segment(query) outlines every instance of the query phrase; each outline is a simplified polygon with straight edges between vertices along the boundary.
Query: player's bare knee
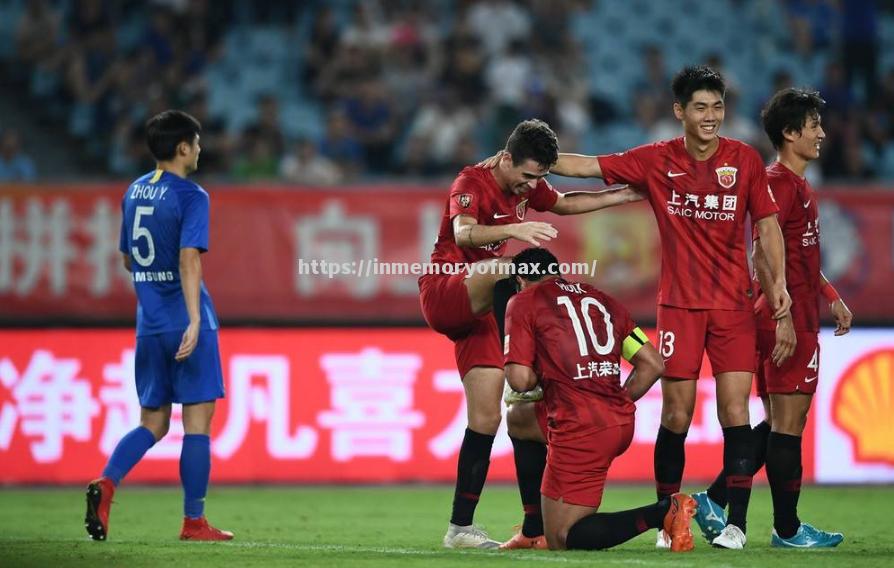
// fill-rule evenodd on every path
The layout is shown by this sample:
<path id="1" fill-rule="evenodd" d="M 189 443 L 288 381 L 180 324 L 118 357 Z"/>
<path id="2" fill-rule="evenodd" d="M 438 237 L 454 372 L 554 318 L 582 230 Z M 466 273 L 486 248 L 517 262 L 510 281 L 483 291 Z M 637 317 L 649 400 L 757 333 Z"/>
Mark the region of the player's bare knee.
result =
<path id="1" fill-rule="evenodd" d="M 730 401 L 722 404 L 718 401 L 718 419 L 722 427 L 729 427 L 749 424 L 749 408 L 746 400 L 744 403 L 739 401 Z"/>
<path id="2" fill-rule="evenodd" d="M 693 416 L 693 410 L 686 407 L 665 407 L 662 411 L 661 425 L 676 433 L 684 433 L 689 429 Z"/>
<path id="3" fill-rule="evenodd" d="M 533 409 L 533 403 L 525 402 L 518 402 L 509 407 L 506 417 L 508 434 L 514 438 L 524 440 L 531 438 L 531 431 L 532 427 L 536 427 L 536 416 Z"/>
<path id="4" fill-rule="evenodd" d="M 152 434 L 157 442 L 166 436 L 169 430 L 170 424 L 170 419 L 166 420 L 145 420 L 141 421 L 141 426 L 149 430 Z"/>
<path id="5" fill-rule="evenodd" d="M 488 412 L 480 411 L 469 414 L 469 428 L 479 433 L 491 435 L 495 434 L 499 428 L 502 418 L 500 411 L 498 410 L 495 412 Z"/>

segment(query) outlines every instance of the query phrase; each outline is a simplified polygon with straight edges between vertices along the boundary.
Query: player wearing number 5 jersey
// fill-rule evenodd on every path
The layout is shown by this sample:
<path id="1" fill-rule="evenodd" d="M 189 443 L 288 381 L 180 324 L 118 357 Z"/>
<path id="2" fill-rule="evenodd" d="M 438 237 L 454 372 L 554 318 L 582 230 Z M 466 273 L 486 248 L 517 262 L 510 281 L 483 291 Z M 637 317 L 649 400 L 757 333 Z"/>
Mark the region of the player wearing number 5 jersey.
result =
<path id="1" fill-rule="evenodd" d="M 211 299 L 203 283 L 200 254 L 208 250 L 209 196 L 201 187 L 185 178 L 198 168 L 200 123 L 187 113 L 170 110 L 151 118 L 146 125 L 148 147 L 157 161 L 157 169 L 132 182 L 123 198 L 120 249 L 125 267 L 131 272 L 137 297 L 135 379 L 141 410 L 140 426 L 128 433 L 116 446 L 100 478 L 90 483 L 87 492 L 86 530 L 94 540 L 107 540 L 110 508 L 116 486 L 152 446 L 169 430 L 172 403 L 182 403 L 184 434 L 179 471 L 184 490 L 184 520 L 180 538 L 184 540 L 230 540 L 233 534 L 210 526 L 203 515 L 210 470 L 210 425 L 216 400 L 225 396 L 217 339 L 218 322 Z"/>
<path id="2" fill-rule="evenodd" d="M 716 379 L 717 409 L 724 436 L 723 466 L 729 502 L 729 519 L 722 532 L 711 541 L 716 546 L 739 549 L 745 547 L 745 524 L 753 473 L 753 434 L 750 428 L 748 402 L 755 365 L 756 330 L 753 315 L 753 296 L 744 243 L 747 214 L 755 223 L 769 271 L 766 293 L 775 319 L 788 315 L 791 300 L 786 290 L 783 240 L 762 160 L 757 152 L 743 142 L 718 136 L 724 117 L 725 83 L 719 74 L 707 67 L 688 67 L 673 79 L 674 113 L 683 128 L 683 136 L 600 157 L 560 154 L 552 173 L 580 177 L 601 177 L 609 183 L 626 183 L 645 191 L 656 218 L 662 243 L 662 263 L 657 315 L 661 352 L 667 369 L 662 381 L 662 417 L 653 457 L 658 497 L 679 492 L 685 463 L 684 442 L 694 413 L 696 385 L 704 352 L 708 354 Z M 792 336 L 780 354 L 781 361 L 791 355 L 795 340 Z"/>
<path id="3" fill-rule="evenodd" d="M 610 463 L 628 448 L 634 432 L 635 401 L 648 391 L 665 369 L 660 356 L 620 303 L 589 284 L 567 281 L 558 272 L 556 258 L 546 249 L 527 249 L 514 258 L 516 281 L 522 290 L 509 301 L 506 317 L 505 356 L 507 380 L 516 391 L 529 391 L 540 382 L 545 399 L 535 404 L 546 407 L 546 433 L 549 449 L 541 489 L 545 536 L 550 549 L 600 549 L 618 545 L 649 529 L 662 527 L 669 533 L 673 551 L 684 551 L 693 548 L 690 519 L 696 508 L 692 497 L 678 493 L 641 508 L 613 513 L 598 513 Z M 620 365 L 622 356 L 635 367 L 624 384 L 620 383 Z"/>

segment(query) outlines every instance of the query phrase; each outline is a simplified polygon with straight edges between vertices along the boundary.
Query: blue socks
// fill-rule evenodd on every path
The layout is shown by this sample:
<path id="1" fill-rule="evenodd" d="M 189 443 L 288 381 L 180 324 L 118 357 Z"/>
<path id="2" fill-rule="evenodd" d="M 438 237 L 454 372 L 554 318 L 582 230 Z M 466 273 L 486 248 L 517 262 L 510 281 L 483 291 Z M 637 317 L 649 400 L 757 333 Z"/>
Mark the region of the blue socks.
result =
<path id="1" fill-rule="evenodd" d="M 184 493 L 184 515 L 191 518 L 201 518 L 204 513 L 204 503 L 209 480 L 211 462 L 210 453 L 210 436 L 201 434 L 186 434 L 183 439 L 180 463 L 180 475 Z M 123 437 L 114 450 L 102 474 L 109 479 L 117 486 L 120 482 L 153 445 L 156 441 L 151 431 L 141 426 L 136 428 Z"/>
<path id="2" fill-rule="evenodd" d="M 210 453 L 210 436 L 201 434 L 186 434 L 183 439 L 180 463 L 180 473 L 181 481 L 184 491 L 184 516 L 191 518 L 199 518 L 203 516 L 204 510 L 204 502 L 208 486 L 211 462 Z"/>
<path id="3" fill-rule="evenodd" d="M 111 479 L 116 487 L 143 456 L 156 442 L 154 436 L 151 431 L 144 427 L 140 426 L 131 431 L 121 439 L 115 448 L 101 476 Z"/>

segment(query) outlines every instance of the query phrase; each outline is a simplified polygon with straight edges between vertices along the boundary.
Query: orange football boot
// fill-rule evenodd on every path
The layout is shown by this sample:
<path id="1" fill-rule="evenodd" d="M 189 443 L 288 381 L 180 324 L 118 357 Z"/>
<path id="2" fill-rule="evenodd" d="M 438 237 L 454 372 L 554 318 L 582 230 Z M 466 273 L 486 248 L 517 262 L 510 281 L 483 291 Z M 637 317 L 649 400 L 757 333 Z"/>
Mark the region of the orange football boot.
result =
<path id="1" fill-rule="evenodd" d="M 513 537 L 499 546 L 500 550 L 529 549 L 544 550 L 548 550 L 548 545 L 544 535 L 540 535 L 533 537 L 528 537 L 523 534 L 520 528 L 519 528 Z"/>
<path id="2" fill-rule="evenodd" d="M 694 547 L 693 537 L 690 526 L 692 517 L 696 514 L 697 504 L 695 500 L 687 494 L 675 493 L 670 497 L 671 504 L 663 522 L 663 528 L 666 534 L 670 536 L 671 544 L 671 551 L 678 552 L 691 551 Z"/>

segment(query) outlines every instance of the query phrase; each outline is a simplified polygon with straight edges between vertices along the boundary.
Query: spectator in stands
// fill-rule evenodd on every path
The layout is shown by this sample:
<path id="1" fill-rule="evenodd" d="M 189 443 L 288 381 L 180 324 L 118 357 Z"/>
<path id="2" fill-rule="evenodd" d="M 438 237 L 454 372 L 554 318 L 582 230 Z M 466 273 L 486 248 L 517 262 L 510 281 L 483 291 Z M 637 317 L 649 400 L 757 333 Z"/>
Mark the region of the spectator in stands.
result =
<path id="1" fill-rule="evenodd" d="M 292 153 L 286 155 L 280 163 L 280 176 L 287 181 L 306 185 L 335 185 L 343 181 L 343 176 L 334 162 L 319 154 L 317 147 L 312 141 L 303 138 L 294 147 Z"/>
<path id="2" fill-rule="evenodd" d="M 477 120 L 475 113 L 469 107 L 461 105 L 457 94 L 449 89 L 444 89 L 432 97 L 417 113 L 409 129 L 407 146 L 411 160 L 419 164 L 420 157 L 425 163 L 431 164 L 432 169 L 444 171 L 446 167 L 457 163 L 456 156 L 461 141 L 468 138 L 473 134 Z"/>
<path id="3" fill-rule="evenodd" d="M 363 148 L 353 132 L 350 124 L 342 109 L 335 109 L 329 113 L 325 135 L 320 145 L 320 151 L 323 156 L 331 160 L 338 166 L 340 171 L 347 177 L 357 176 L 361 172 L 364 157 Z"/>
<path id="4" fill-rule="evenodd" d="M 266 138 L 249 135 L 245 141 L 244 148 L 236 162 L 231 173 L 236 180 L 248 182 L 273 179 L 277 177 L 279 156 Z"/>
<path id="5" fill-rule="evenodd" d="M 20 134 L 16 130 L 8 129 L 0 133 L 0 182 L 32 182 L 36 177 L 36 170 L 33 160 L 23 151 Z"/>
<path id="6" fill-rule="evenodd" d="M 339 32 L 332 7 L 325 6 L 316 12 L 308 41 L 304 48 L 303 74 L 302 76 L 304 85 L 314 85 L 322 71 L 334 59 L 339 43 Z"/>
<path id="7" fill-rule="evenodd" d="M 314 94 L 323 101 L 328 103 L 351 95 L 362 82 L 379 76 L 381 68 L 378 55 L 373 50 L 363 48 L 359 43 L 343 42 L 339 46 L 334 59 L 323 67 L 313 87 Z"/>
<path id="8" fill-rule="evenodd" d="M 388 171 L 391 166 L 392 150 L 395 143 L 397 129 L 396 116 L 392 102 L 383 83 L 377 79 L 370 79 L 363 82 L 355 94 L 345 99 L 341 105 L 352 130 L 363 147 L 366 169 L 373 173 L 383 173 Z"/>
<path id="9" fill-rule="evenodd" d="M 487 89 L 484 77 L 486 57 L 476 36 L 460 22 L 445 42 L 443 51 L 446 61 L 440 81 L 444 86 L 455 91 L 463 105 L 475 107 L 479 106 L 482 102 L 481 94 Z"/>
<path id="10" fill-rule="evenodd" d="M 473 4 L 466 14 L 469 27 L 482 43 L 488 55 L 492 57 L 501 55 L 514 42 L 520 42 L 526 39 L 531 30 L 531 13 L 510 0 L 482 0 Z"/>
<path id="11" fill-rule="evenodd" d="M 282 156 L 285 149 L 285 139 L 283 134 L 280 120 L 278 99 L 270 93 L 258 97 L 256 104 L 256 116 L 255 121 L 243 130 L 242 136 L 249 148 L 254 147 L 256 141 L 261 140 L 277 156 Z"/>
<path id="12" fill-rule="evenodd" d="M 54 57 L 58 49 L 56 42 L 59 34 L 61 19 L 59 11 L 51 8 L 45 0 L 29 0 L 26 6 L 26 10 L 18 24 L 16 35 L 16 46 L 18 56 L 23 64 L 38 65 Z"/>
<path id="13" fill-rule="evenodd" d="M 670 82 L 671 77 L 667 70 L 663 52 L 657 44 L 648 44 L 641 49 L 642 77 L 635 85 L 636 91 L 649 93 L 655 98 L 655 102 L 661 114 L 666 115 L 672 106 L 672 98 L 667 86 Z"/>
<path id="14" fill-rule="evenodd" d="M 533 74 L 534 70 L 531 60 L 525 49 L 525 44 L 520 41 L 513 41 L 503 54 L 492 58 L 488 64 L 485 72 L 485 76 L 491 100 L 494 105 L 494 136 L 499 139 L 504 139 L 519 121 L 528 118 L 521 115 L 521 109 L 524 99 L 526 84 Z"/>
<path id="15" fill-rule="evenodd" d="M 875 95 L 877 86 L 879 45 L 878 28 L 878 17 L 875 0 L 848 0 L 841 3 L 841 23 L 842 61 L 846 76 L 846 84 L 852 88 L 859 77 L 861 83 L 859 92 L 863 101 L 867 101 Z"/>

